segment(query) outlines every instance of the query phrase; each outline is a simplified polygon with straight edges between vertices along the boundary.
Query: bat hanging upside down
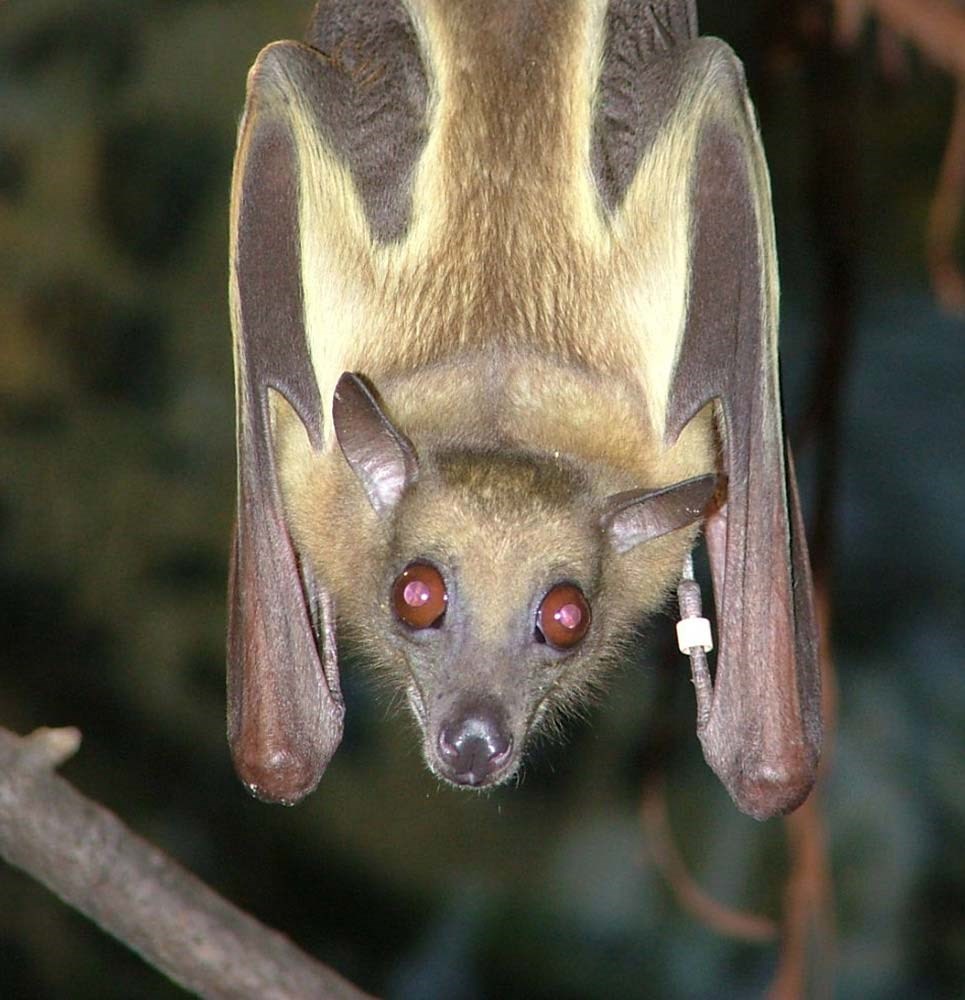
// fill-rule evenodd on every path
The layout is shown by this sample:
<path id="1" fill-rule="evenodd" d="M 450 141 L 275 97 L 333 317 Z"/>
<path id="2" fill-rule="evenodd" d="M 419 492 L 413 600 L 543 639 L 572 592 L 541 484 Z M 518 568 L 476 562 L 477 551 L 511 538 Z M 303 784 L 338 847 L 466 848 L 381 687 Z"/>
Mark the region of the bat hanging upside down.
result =
<path id="1" fill-rule="evenodd" d="M 740 64 L 725 43 L 697 36 L 693 2 L 612 0 L 328 0 L 317 5 L 304 43 L 277 42 L 262 51 L 250 74 L 233 180 L 230 283 L 237 380 L 239 497 L 230 586 L 229 734 L 238 773 L 258 797 L 291 804 L 313 789 L 341 739 L 343 712 L 337 669 L 337 632 L 403 687 L 420 728 L 429 769 L 454 785 L 488 787 L 514 776 L 532 733 L 595 691 L 608 665 L 625 653 L 640 620 L 666 604 L 703 526 L 712 570 L 719 636 L 714 683 L 697 673 L 698 729 L 706 757 L 742 810 L 760 819 L 796 807 L 811 788 L 821 737 L 810 577 L 796 491 L 781 428 L 776 342 L 778 293 L 768 177 Z"/>

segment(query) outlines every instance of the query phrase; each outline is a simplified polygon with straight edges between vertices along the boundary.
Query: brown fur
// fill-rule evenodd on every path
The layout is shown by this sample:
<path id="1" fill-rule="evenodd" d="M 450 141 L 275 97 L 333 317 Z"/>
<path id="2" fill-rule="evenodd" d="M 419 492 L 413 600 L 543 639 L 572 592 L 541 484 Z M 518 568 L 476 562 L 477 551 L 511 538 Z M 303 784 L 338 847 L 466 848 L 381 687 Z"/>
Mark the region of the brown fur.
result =
<path id="1" fill-rule="evenodd" d="M 435 91 L 429 141 L 414 179 L 413 214 L 405 240 L 374 247 L 362 230 L 331 228 L 324 255 L 348 275 L 341 294 L 356 325 L 334 344 L 330 310 L 305 309 L 322 396 L 344 368 L 362 373 L 377 388 L 388 416 L 412 441 L 420 458 L 420 475 L 389 524 L 378 518 L 329 431 L 323 451 L 314 451 L 294 412 L 276 396 L 273 406 L 277 464 L 292 539 L 307 568 L 334 597 L 340 627 L 407 688 L 427 735 L 427 759 L 433 760 L 433 725 L 452 702 L 440 689 L 486 688 L 507 703 L 518 744 L 548 707 L 577 703 L 609 663 L 632 628 L 663 603 L 697 531 L 694 526 L 617 556 L 598 524 L 606 496 L 625 490 L 661 486 L 714 470 L 715 452 L 711 416 L 703 413 L 670 448 L 654 426 L 639 363 L 640 349 L 623 311 L 631 255 L 601 219 L 589 175 L 587 144 L 602 12 L 600 4 L 521 3 L 501 1 L 413 4 Z M 457 576 L 470 650 L 487 663 L 414 663 L 388 603 L 393 577 L 408 561 L 433 556 Z M 559 578 L 579 580 L 591 602 L 594 618 L 588 639 L 554 672 L 529 654 L 536 601 Z M 312 161 L 302 156 L 303 188 L 318 190 Z"/>
<path id="2" fill-rule="evenodd" d="M 636 626 L 664 602 L 697 531 L 696 525 L 617 555 L 598 525 L 606 496 L 626 489 L 664 485 L 714 468 L 710 414 L 705 414 L 689 428 L 675 449 L 662 450 L 644 418 L 603 381 L 542 364 L 514 369 L 501 382 L 465 363 L 459 377 L 434 371 L 388 382 L 385 400 L 389 414 L 413 442 L 420 457 L 420 479 L 408 491 L 391 522 L 381 521 L 367 501 L 359 482 L 337 449 L 314 453 L 297 417 L 279 396 L 275 402 L 277 458 L 292 538 L 306 565 L 334 596 L 340 629 L 408 692 L 425 730 L 427 759 L 433 764 L 434 733 L 456 697 L 476 692 L 497 696 L 507 710 L 517 745 L 524 746 L 534 725 L 555 708 L 573 708 L 589 696 Z M 465 646 L 456 657 L 449 650 L 431 666 L 410 656 L 388 601 L 393 578 L 407 563 L 419 557 L 450 569 L 458 590 L 450 599 L 469 610 Z M 539 597 L 561 579 L 579 581 L 592 605 L 593 623 L 586 641 L 556 669 L 548 669 L 539 649 L 531 656 L 534 616 Z"/>
<path id="3" fill-rule="evenodd" d="M 499 0 L 391 0 L 351 3 L 320 3 L 310 36 L 322 49 L 281 42 L 265 50 L 251 74 L 238 175 L 273 192 L 282 210 L 247 208 L 236 182 L 233 239 L 233 319 L 238 341 L 240 426 L 261 470 L 242 480 L 240 518 L 248 539 L 267 532 L 269 581 L 251 561 L 234 589 L 249 605 L 258 647 L 241 646 L 234 675 L 270 692 L 250 709 L 240 693 L 230 699 L 251 735 L 232 739 L 266 764 L 268 796 L 291 800 L 308 790 L 307 781 L 283 776 L 289 756 L 318 777 L 336 742 L 340 713 L 330 620 L 321 618 L 325 664 L 306 663 L 295 684 L 278 668 L 268 636 L 307 628 L 293 613 L 275 611 L 271 592 L 291 575 L 264 463 L 263 394 L 270 385 L 270 435 L 286 523 L 309 593 L 330 597 L 339 628 L 405 689 L 424 734 L 427 762 L 439 773 L 446 722 L 468 701 L 496 712 L 509 728 L 514 754 L 493 780 L 509 778 L 534 727 L 588 695 L 636 625 L 664 602 L 698 531 L 697 523 L 636 544 L 630 525 L 616 544 L 608 497 L 682 482 L 718 469 L 718 422 L 725 468 L 736 488 L 727 560 L 746 563 L 727 586 L 728 650 L 753 639 L 756 660 L 723 670 L 726 694 L 707 731 L 714 734 L 708 758 L 752 814 L 785 807 L 803 786 L 797 775 L 772 781 L 773 761 L 802 740 L 782 719 L 800 720 L 790 643 L 797 642 L 808 671 L 806 584 L 790 612 L 791 558 L 804 580 L 807 560 L 798 541 L 790 552 L 776 377 L 777 289 L 767 179 L 738 62 L 722 43 L 694 38 L 693 6 L 685 0 L 649 4 Z M 395 576 L 414 559 L 434 562 L 449 588 L 449 605 L 439 631 L 416 636 L 395 619 L 390 597 Z M 578 583 L 593 611 L 583 643 L 561 654 L 533 641 L 537 608 L 550 587 Z M 321 741 L 308 722 L 286 722 L 299 685 L 321 693 L 320 716 L 334 722 Z M 763 668 L 774 646 L 785 680 L 768 716 L 736 722 L 770 696 Z M 784 614 L 773 628 L 752 620 L 775 572 Z M 335 394 L 344 371 L 358 373 L 380 400 L 359 392 L 341 410 Z M 298 294 L 271 301 L 283 265 L 298 274 Z M 267 264 L 238 262 L 257 238 L 270 251 Z M 297 213 L 297 247 L 292 245 L 280 211 Z M 270 304 L 256 333 L 247 333 L 245 308 L 258 320 L 263 300 Z M 277 326 L 285 332 L 271 358 L 262 343 Z M 339 414 L 356 424 L 346 440 L 335 440 Z M 742 504 L 753 502 L 754 530 L 746 535 Z M 715 164 L 735 149 L 737 165 L 722 171 Z M 250 342 L 265 354 L 249 362 L 242 353 Z M 366 145 L 384 121 L 383 145 Z M 710 193 L 694 216 L 700 184 Z M 379 61 L 384 37 L 398 44 Z"/>

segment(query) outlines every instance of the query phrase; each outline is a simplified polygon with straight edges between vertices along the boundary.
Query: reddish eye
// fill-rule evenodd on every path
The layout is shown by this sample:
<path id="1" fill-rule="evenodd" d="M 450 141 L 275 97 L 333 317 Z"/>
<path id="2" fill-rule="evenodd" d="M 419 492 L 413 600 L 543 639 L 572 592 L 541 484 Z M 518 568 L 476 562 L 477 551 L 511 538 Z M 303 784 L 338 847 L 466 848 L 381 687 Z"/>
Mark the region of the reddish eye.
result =
<path id="1" fill-rule="evenodd" d="M 446 609 L 448 597 L 444 581 L 438 570 L 428 563 L 415 562 L 408 565 L 396 579 L 392 591 L 393 606 L 396 614 L 405 624 L 415 629 L 423 629 L 433 626 L 440 620 Z"/>
<path id="2" fill-rule="evenodd" d="M 537 615 L 537 636 L 543 639 L 556 649 L 568 649 L 576 645 L 587 633 L 591 619 L 591 615 L 589 605 L 581 590 L 573 584 L 559 584 L 548 592 L 541 603 Z"/>

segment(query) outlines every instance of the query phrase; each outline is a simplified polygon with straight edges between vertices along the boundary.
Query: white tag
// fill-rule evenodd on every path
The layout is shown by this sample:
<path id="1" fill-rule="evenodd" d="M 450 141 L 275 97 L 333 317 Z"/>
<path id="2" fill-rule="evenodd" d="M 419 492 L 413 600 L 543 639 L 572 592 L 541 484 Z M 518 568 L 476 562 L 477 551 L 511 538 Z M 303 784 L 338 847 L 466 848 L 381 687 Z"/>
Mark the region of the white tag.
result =
<path id="1" fill-rule="evenodd" d="M 713 644 L 710 621 L 703 617 L 684 618 L 677 623 L 676 627 L 679 650 L 688 656 L 693 648 L 701 648 L 706 652 L 713 650 Z"/>

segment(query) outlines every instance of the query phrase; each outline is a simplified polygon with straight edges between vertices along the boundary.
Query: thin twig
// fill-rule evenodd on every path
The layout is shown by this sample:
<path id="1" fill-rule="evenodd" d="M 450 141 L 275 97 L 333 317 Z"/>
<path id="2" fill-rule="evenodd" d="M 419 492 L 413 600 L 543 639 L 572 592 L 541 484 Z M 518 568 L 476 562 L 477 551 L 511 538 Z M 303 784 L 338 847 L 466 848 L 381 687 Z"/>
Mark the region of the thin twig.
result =
<path id="1" fill-rule="evenodd" d="M 942 0 L 835 0 L 836 38 L 841 45 L 850 46 L 857 42 L 866 12 L 873 12 L 880 18 L 884 36 L 895 34 L 909 41 L 929 60 L 950 73 L 957 81 L 956 102 L 939 180 L 929 212 L 927 257 L 936 297 L 943 308 L 953 313 L 965 313 L 965 276 L 956 258 L 955 243 L 962 221 L 965 202 L 965 13 L 960 4 Z"/>
<path id="2" fill-rule="evenodd" d="M 309 997 L 354 1000 L 368 996 L 327 967 L 298 950 L 287 938 L 233 906 L 168 857 L 128 829 L 115 815 L 81 795 L 53 770 L 80 743 L 77 730 L 41 730 L 23 739 L 0 727 L 0 856 L 27 872 L 182 986 L 206 998 L 250 998 L 260 1000 L 304 1000 Z"/>
<path id="3" fill-rule="evenodd" d="M 955 242 L 962 222 L 965 197 L 965 76 L 957 87 L 953 117 L 938 183 L 929 212 L 928 237 L 928 259 L 936 296 L 943 307 L 951 312 L 965 313 L 965 278 L 956 261 Z"/>
<path id="4" fill-rule="evenodd" d="M 820 576 L 815 582 L 815 604 L 819 630 L 819 657 L 822 679 L 822 712 L 826 732 L 817 788 L 803 805 L 785 819 L 791 868 L 784 887 L 782 945 L 777 969 L 768 994 L 769 1000 L 797 1000 L 802 997 L 821 998 L 832 996 L 835 959 L 834 915 L 831 894 L 832 880 L 827 848 L 827 837 L 819 794 L 821 774 L 829 767 L 837 708 L 837 691 L 830 639 L 830 607 L 826 580 Z"/>
<path id="5" fill-rule="evenodd" d="M 690 873 L 676 846 L 667 813 L 665 788 L 662 782 L 654 781 L 647 786 L 641 799 L 640 816 L 646 842 L 654 864 L 667 881 L 680 907 L 710 929 L 722 935 L 754 943 L 765 943 L 775 940 L 778 932 L 777 924 L 769 918 L 727 906 L 705 892 Z"/>
<path id="6" fill-rule="evenodd" d="M 818 796 L 813 793 L 785 822 L 790 854 L 794 862 L 785 886 L 782 943 L 777 971 L 768 993 L 769 1000 L 798 1000 L 803 997 L 814 998 L 832 997 L 834 939 L 827 920 L 830 893 L 824 826 Z"/>
<path id="7" fill-rule="evenodd" d="M 957 5 L 946 0 L 866 0 L 866 5 L 891 29 L 914 44 L 929 60 L 961 80 L 965 78 L 965 13 Z M 845 5 L 850 4 L 851 0 L 843 0 Z"/>

